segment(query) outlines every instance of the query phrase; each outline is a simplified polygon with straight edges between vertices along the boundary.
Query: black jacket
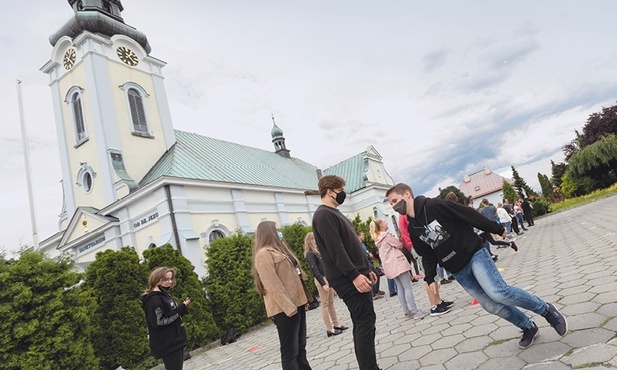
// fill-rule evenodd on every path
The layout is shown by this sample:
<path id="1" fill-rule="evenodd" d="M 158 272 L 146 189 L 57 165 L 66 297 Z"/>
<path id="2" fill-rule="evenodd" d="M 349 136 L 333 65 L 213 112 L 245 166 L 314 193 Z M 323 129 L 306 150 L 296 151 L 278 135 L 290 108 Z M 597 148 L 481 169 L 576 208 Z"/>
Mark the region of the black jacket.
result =
<path id="1" fill-rule="evenodd" d="M 322 261 L 322 258 L 319 252 L 316 253 L 311 250 L 308 250 L 305 257 L 310 267 L 311 272 L 314 277 L 319 283 L 323 287 L 326 283 L 324 277 L 325 273 Z"/>
<path id="2" fill-rule="evenodd" d="M 414 199 L 414 218 L 408 217 L 409 223 L 408 230 L 416 251 L 422 258 L 423 265 L 425 269 L 425 281 L 429 284 L 433 282 L 436 275 L 436 269 L 437 263 L 449 271 L 455 273 L 465 267 L 475 253 L 483 247 L 483 240 L 474 232 L 473 228 L 501 235 L 504 231 L 504 226 L 488 219 L 474 209 L 457 203 L 435 198 L 427 198 L 423 196 L 419 196 Z"/>
<path id="3" fill-rule="evenodd" d="M 342 297 L 346 292 L 354 289 L 353 280 L 361 274 L 368 277 L 370 272 L 368 261 L 360 241 L 350 220 L 337 209 L 320 204 L 313 217 L 312 225 L 316 243 L 322 256 L 327 279 L 329 283 Z"/>
<path id="4" fill-rule="evenodd" d="M 155 358 L 161 358 L 174 351 L 185 346 L 187 337 L 186 331 L 182 321 L 182 317 L 188 310 L 187 306 L 183 303 L 179 305 L 166 293 L 158 291 L 153 291 L 141 297 L 143 308 L 145 312 L 149 336 L 149 342 L 152 353 Z"/>

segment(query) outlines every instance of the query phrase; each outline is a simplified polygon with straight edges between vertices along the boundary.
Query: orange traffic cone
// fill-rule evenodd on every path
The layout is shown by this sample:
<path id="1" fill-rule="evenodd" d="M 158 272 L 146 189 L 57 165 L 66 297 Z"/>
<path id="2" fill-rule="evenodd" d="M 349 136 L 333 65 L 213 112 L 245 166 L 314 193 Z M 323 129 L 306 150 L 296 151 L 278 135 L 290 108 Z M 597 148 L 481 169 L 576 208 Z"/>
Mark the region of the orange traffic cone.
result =
<path id="1" fill-rule="evenodd" d="M 473 306 L 478 304 L 477 298 L 476 300 L 475 298 L 471 301 L 470 305 Z"/>

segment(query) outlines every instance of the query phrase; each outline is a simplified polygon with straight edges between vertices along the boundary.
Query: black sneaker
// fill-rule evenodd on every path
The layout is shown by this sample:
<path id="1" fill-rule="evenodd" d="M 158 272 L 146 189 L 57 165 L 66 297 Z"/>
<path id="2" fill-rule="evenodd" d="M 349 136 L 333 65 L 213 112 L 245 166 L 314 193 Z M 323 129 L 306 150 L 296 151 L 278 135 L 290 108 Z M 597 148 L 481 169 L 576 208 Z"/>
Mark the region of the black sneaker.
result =
<path id="1" fill-rule="evenodd" d="M 438 316 L 449 312 L 452 308 L 451 306 L 447 306 L 440 303 L 441 304 L 439 304 L 433 308 L 431 308 L 430 313 L 431 316 Z"/>
<path id="2" fill-rule="evenodd" d="M 437 305 L 439 306 L 443 306 L 449 308 L 451 308 L 454 304 L 455 303 L 451 301 L 447 301 L 443 300 Z"/>
<path id="3" fill-rule="evenodd" d="M 527 348 L 532 345 L 536 336 L 538 332 L 538 328 L 536 324 L 532 321 L 533 326 L 531 328 L 527 329 L 523 329 L 523 334 L 521 339 L 519 342 L 519 347 L 525 349 L 523 348 Z"/>
<path id="4" fill-rule="evenodd" d="M 568 330 L 568 326 L 566 318 L 558 311 L 552 303 L 548 303 L 548 309 L 546 313 L 542 315 L 555 330 L 560 336 L 564 336 Z"/>

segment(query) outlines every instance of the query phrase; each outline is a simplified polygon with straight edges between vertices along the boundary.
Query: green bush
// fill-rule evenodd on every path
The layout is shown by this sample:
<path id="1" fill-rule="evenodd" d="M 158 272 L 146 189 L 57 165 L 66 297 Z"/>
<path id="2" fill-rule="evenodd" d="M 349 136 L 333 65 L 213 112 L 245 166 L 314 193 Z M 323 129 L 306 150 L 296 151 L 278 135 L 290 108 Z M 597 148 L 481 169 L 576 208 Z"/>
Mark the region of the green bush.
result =
<path id="1" fill-rule="evenodd" d="M 133 248 L 125 247 L 119 251 L 107 250 L 96 254 L 96 259 L 89 266 L 86 272 L 86 282 L 83 286 L 90 290 L 97 301 L 98 306 L 93 315 L 93 330 L 95 351 L 100 360 L 102 369 L 114 369 L 118 367 L 131 368 L 143 361 L 150 353 L 148 342 L 145 315 L 140 302 L 141 295 L 147 284 L 147 271 L 144 265 L 140 263 L 139 257 Z"/>
<path id="2" fill-rule="evenodd" d="M 95 309 L 95 301 L 86 291 L 76 286 L 82 275 L 71 271 L 72 265 L 66 260 L 54 261 L 45 257 L 41 252 L 23 251 L 18 260 L 1 261 L 0 266 L 0 313 L 2 317 L 0 324 L 0 368 L 8 369 L 98 369 L 99 365 L 91 343 L 90 320 L 89 313 Z"/>
<path id="3" fill-rule="evenodd" d="M 540 216 L 545 214 L 549 212 L 549 204 L 544 197 L 539 197 L 541 198 L 537 198 L 532 201 L 533 211 L 535 216 Z"/>
<path id="4" fill-rule="evenodd" d="M 197 275 L 194 271 L 194 267 L 187 258 L 181 255 L 179 251 L 168 245 L 162 248 L 156 248 L 144 251 L 143 255 L 149 272 L 158 267 L 173 267 L 177 269 L 177 275 L 176 277 L 177 285 L 171 289 L 170 293 L 177 302 L 182 302 L 188 297 L 191 301 L 188 312 L 183 318 L 188 337 L 187 343 L 190 350 L 201 347 L 209 343 L 218 337 L 220 332 L 210 311 L 210 306 L 205 294 L 204 288 Z"/>
<path id="5" fill-rule="evenodd" d="M 298 258 L 301 266 L 307 276 L 306 283 L 309 291 L 314 297 L 318 295 L 317 289 L 307 261 L 305 257 L 304 248 L 304 239 L 307 234 L 312 231 L 311 227 L 303 226 L 299 224 L 294 224 L 285 226 L 279 229 L 283 235 L 283 239 L 292 251 Z"/>
<path id="6" fill-rule="evenodd" d="M 266 316 L 263 298 L 256 292 L 252 275 L 252 260 L 253 238 L 236 233 L 229 237 L 217 239 L 211 242 L 207 250 L 207 256 L 206 265 L 208 273 L 204 283 L 209 300 L 213 302 L 212 311 L 215 321 L 220 329 L 225 330 L 234 327 L 241 331 L 265 320 Z"/>

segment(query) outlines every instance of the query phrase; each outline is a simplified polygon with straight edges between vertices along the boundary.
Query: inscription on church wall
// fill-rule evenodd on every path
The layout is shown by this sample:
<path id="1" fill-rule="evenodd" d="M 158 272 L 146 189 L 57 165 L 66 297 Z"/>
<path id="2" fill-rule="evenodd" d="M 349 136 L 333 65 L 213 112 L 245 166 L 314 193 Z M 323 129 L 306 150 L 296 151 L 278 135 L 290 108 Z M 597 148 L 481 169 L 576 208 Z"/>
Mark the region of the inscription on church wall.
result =
<path id="1" fill-rule="evenodd" d="M 133 223 L 133 227 L 136 229 L 141 227 L 153 220 L 157 219 L 159 217 L 159 213 L 157 212 L 155 212 L 145 217 L 140 220 L 138 220 Z"/>
<path id="2" fill-rule="evenodd" d="M 78 248 L 78 253 L 81 254 L 93 248 L 102 243 L 106 240 L 104 235 L 90 242 L 83 246 Z"/>

